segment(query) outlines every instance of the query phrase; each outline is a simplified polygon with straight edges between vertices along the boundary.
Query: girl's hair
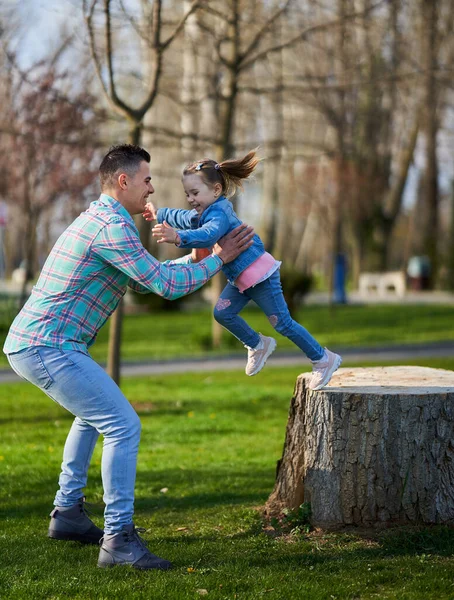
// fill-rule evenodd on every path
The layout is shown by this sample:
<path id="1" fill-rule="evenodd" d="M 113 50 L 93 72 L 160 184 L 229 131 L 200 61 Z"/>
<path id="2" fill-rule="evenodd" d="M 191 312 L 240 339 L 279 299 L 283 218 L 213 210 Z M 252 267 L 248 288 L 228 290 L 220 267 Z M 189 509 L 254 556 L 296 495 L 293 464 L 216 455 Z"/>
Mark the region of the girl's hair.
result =
<path id="1" fill-rule="evenodd" d="M 238 188 L 242 189 L 242 180 L 249 177 L 256 167 L 260 160 L 256 155 L 256 150 L 252 150 L 242 158 L 236 159 L 229 159 L 218 163 L 214 160 L 206 158 L 193 163 L 185 167 L 183 171 L 183 177 L 192 174 L 199 173 L 203 181 L 208 185 L 212 186 L 217 183 L 222 184 L 222 193 L 227 197 L 232 196 Z"/>

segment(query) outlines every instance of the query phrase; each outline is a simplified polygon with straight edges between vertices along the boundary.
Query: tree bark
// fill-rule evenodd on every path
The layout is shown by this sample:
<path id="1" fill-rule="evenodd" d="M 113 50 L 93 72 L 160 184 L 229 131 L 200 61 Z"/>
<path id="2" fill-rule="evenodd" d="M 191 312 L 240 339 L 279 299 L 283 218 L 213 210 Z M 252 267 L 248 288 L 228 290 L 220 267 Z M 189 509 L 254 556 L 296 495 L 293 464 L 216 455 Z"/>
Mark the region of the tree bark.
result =
<path id="1" fill-rule="evenodd" d="M 333 378 L 330 386 L 316 393 L 307 388 L 308 374 L 298 376 L 290 408 L 283 457 L 278 463 L 275 487 L 267 502 L 266 511 L 269 516 L 280 514 L 283 508 L 296 508 L 304 502 L 311 503 L 312 525 L 328 529 L 350 525 L 363 526 L 380 526 L 398 523 L 449 523 L 454 521 L 454 372 L 440 369 L 401 366 L 400 367 L 340 369 Z"/>
<path id="2" fill-rule="evenodd" d="M 425 117 L 426 157 L 426 172 L 424 192 L 425 201 L 427 208 L 427 222 L 423 235 L 425 252 L 431 261 L 431 289 L 435 287 L 437 280 L 439 258 L 438 254 L 439 204 L 438 174 L 437 137 L 439 123 L 438 125 L 437 106 L 438 94 L 436 77 L 437 67 L 438 8 L 437 3 L 432 0 L 422 0 L 422 13 L 424 37 L 423 48 L 423 62 L 425 70 L 425 101 L 426 113 Z"/>
<path id="3" fill-rule="evenodd" d="M 108 374 L 118 386 L 120 385 L 121 369 L 121 345 L 123 321 L 123 307 L 124 299 L 121 298 L 117 307 L 111 316 L 109 322 L 109 334 L 108 345 L 107 366 L 106 370 Z M 130 144 L 140 145 L 141 129 L 136 123 L 131 126 L 128 140 Z"/>

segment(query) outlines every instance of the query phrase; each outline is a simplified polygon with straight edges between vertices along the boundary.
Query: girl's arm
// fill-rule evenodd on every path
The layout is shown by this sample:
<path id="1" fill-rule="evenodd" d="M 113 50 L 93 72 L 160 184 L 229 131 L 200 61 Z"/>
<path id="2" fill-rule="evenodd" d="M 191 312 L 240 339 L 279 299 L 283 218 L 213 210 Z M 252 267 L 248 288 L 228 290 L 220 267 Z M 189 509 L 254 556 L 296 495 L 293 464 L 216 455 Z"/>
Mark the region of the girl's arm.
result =
<path id="1" fill-rule="evenodd" d="M 229 219 L 224 213 L 215 215 L 201 227 L 197 229 L 185 230 L 181 230 L 168 227 L 167 223 L 155 225 L 152 230 L 153 236 L 160 238 L 159 242 L 175 243 L 179 248 L 210 248 L 223 236 L 229 231 Z M 180 242 L 176 242 L 176 235 L 178 235 Z"/>
<path id="2" fill-rule="evenodd" d="M 195 217 L 197 217 L 197 212 L 194 210 L 177 209 L 167 208 L 161 208 L 157 210 L 157 219 L 158 223 L 163 223 L 165 220 L 172 228 L 184 230 L 191 228 L 191 220 Z"/>

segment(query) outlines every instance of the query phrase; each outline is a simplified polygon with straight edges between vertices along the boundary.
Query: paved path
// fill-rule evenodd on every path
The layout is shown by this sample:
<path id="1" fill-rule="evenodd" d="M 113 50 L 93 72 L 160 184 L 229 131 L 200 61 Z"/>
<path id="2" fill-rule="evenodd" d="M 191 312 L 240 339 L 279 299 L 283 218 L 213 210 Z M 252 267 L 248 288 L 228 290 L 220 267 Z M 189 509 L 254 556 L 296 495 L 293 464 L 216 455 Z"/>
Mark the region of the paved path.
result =
<path id="1" fill-rule="evenodd" d="M 333 348 L 343 356 L 343 365 L 351 365 L 367 362 L 398 361 L 414 360 L 420 358 L 454 358 L 454 340 L 434 343 L 352 348 Z M 157 375 L 188 372 L 202 372 L 218 370 L 231 370 L 244 369 L 245 363 L 245 354 L 237 354 L 229 356 L 190 359 L 182 358 L 177 360 L 129 362 L 123 363 L 121 372 L 123 376 Z M 308 367 L 308 361 L 299 353 L 280 353 L 272 356 L 267 363 L 267 367 L 295 366 L 300 365 Z M 10 369 L 1 369 L 0 374 L 0 383 L 19 381 L 20 379 Z"/>

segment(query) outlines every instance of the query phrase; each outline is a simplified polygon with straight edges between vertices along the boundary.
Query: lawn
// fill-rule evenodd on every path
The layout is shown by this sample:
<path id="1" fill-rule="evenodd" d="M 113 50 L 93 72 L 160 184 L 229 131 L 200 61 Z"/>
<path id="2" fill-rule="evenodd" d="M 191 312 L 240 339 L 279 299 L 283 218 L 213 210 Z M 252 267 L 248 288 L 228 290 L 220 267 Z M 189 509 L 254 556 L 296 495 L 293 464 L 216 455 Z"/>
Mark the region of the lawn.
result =
<path id="1" fill-rule="evenodd" d="M 420 343 L 454 339 L 454 307 L 437 305 L 377 305 L 351 306 L 337 306 L 332 312 L 327 306 L 312 306 L 302 307 L 295 316 L 322 344 L 333 348 L 416 342 Z M 122 349 L 122 360 L 166 359 L 214 354 L 210 347 L 211 317 L 209 309 L 190 312 L 162 312 L 143 315 L 125 316 Z M 249 307 L 242 313 L 251 326 L 266 335 L 275 335 L 278 342 L 277 352 L 298 350 L 289 340 L 276 333 L 262 312 Z M 101 331 L 91 352 L 95 359 L 102 362 L 106 361 L 108 336 L 108 324 Z M 232 335 L 224 332 L 222 348 L 216 354 L 244 352 L 242 345 Z M 2 345 L 7 330 L 0 319 L 0 341 Z M 0 353 L 0 366 L 7 366 L 6 358 Z"/>
<path id="2" fill-rule="evenodd" d="M 96 568 L 98 548 L 47 539 L 46 531 L 60 465 L 62 448 L 72 417 L 36 389 L 24 383 L 2 385 L 0 429 L 0 505 L 2 526 L 0 536 L 0 598 L 5 599 L 110 598 L 173 600 L 201 598 L 251 600 L 266 598 L 271 600 L 372 599 L 438 600 L 454 598 L 454 530 L 444 527 L 397 529 L 367 534 L 354 531 L 326 534 L 314 532 L 275 536 L 264 530 L 260 510 L 272 489 L 276 462 L 281 456 L 288 409 L 298 368 L 267 368 L 256 378 L 246 378 L 242 372 L 219 372 L 124 379 L 124 391 L 140 415 L 143 426 L 137 479 L 136 524 L 146 528 L 151 551 L 173 561 L 175 569 L 166 573 L 142 573 L 126 567 L 106 571 Z M 102 492 L 100 470 L 101 443 L 97 446 L 91 467 L 86 499 L 95 504 L 95 521 L 102 523 Z M 428 366 L 454 369 L 454 359 L 417 361 Z"/>

